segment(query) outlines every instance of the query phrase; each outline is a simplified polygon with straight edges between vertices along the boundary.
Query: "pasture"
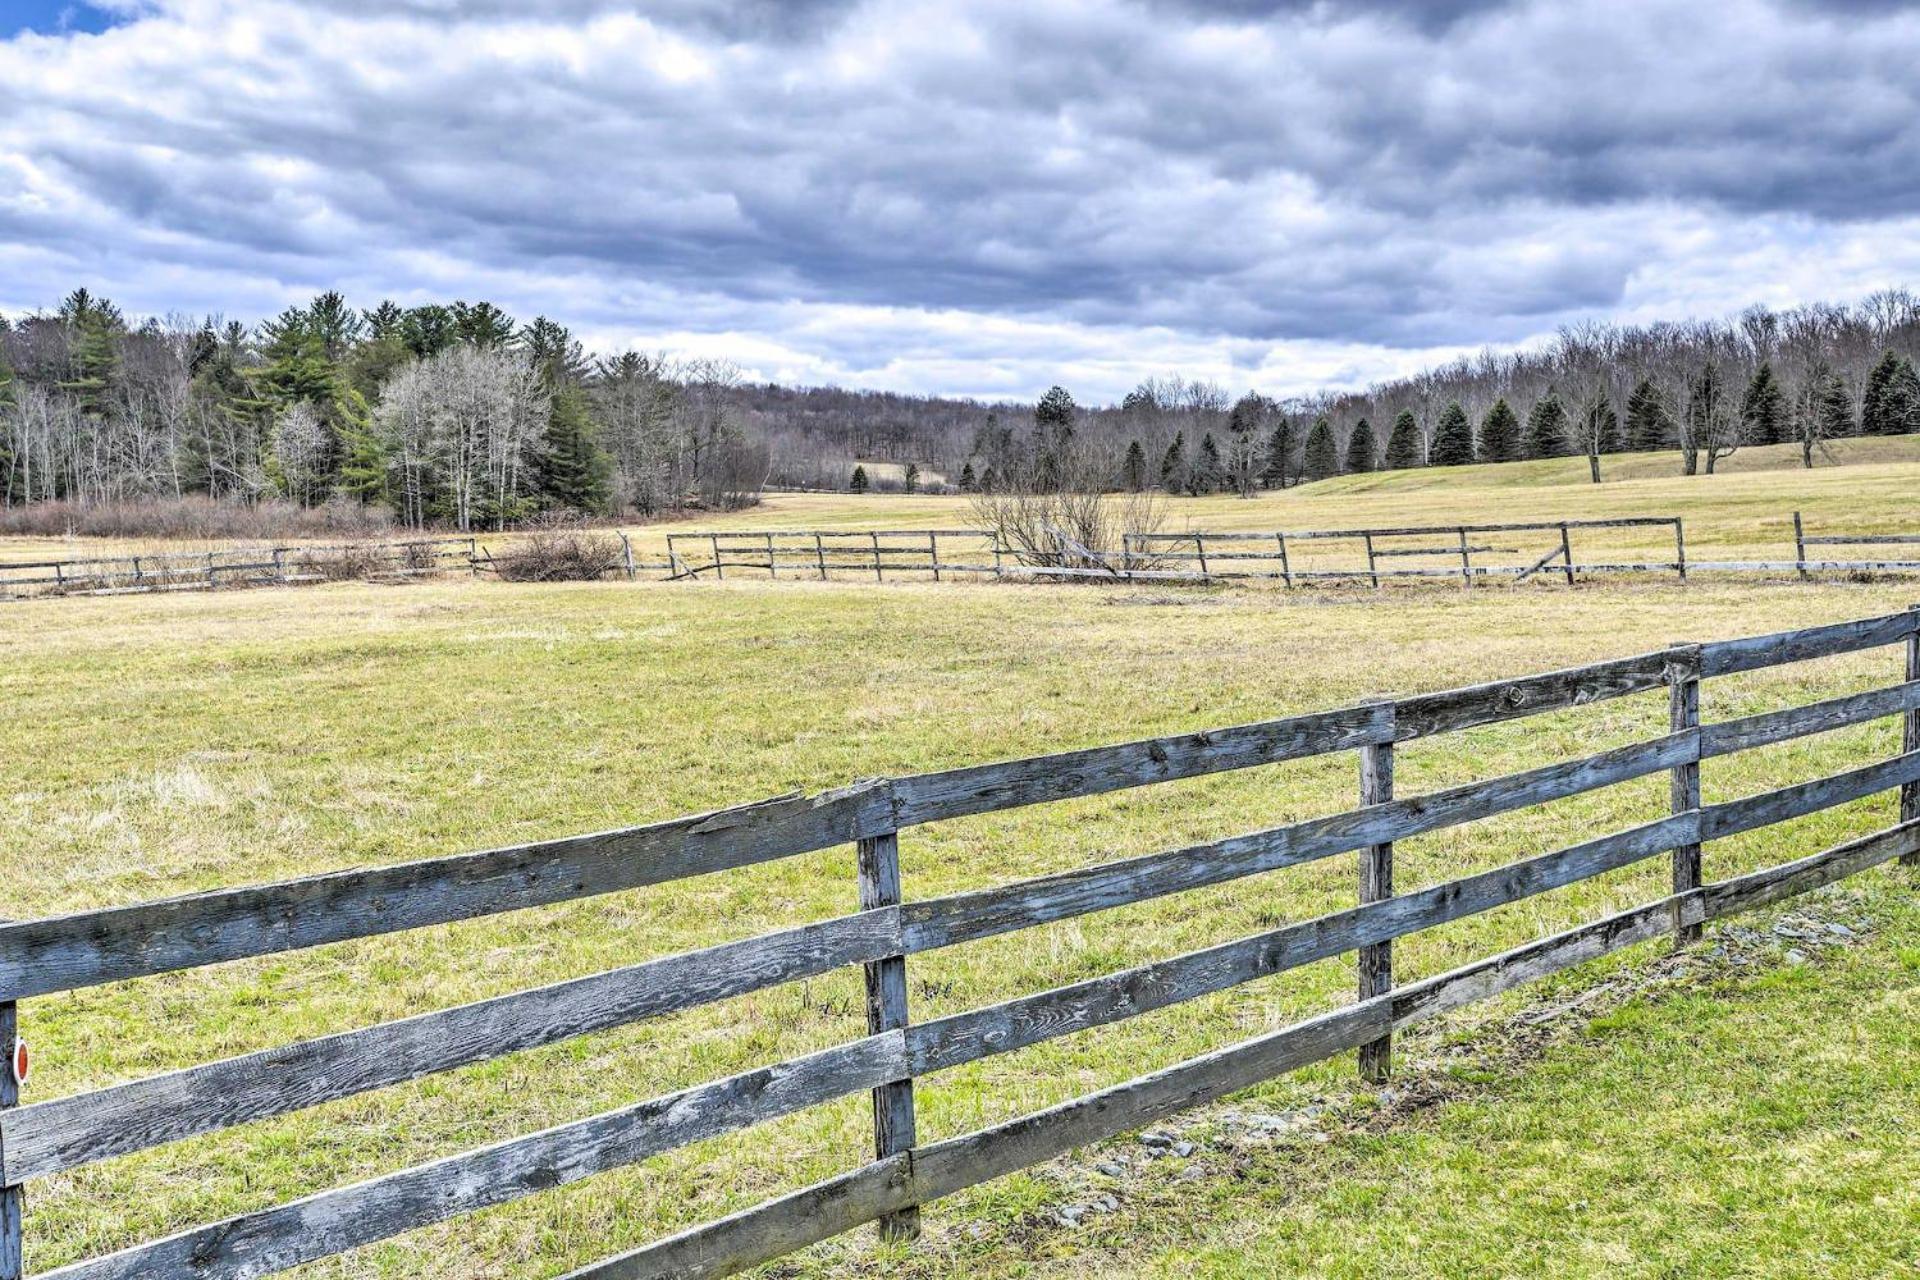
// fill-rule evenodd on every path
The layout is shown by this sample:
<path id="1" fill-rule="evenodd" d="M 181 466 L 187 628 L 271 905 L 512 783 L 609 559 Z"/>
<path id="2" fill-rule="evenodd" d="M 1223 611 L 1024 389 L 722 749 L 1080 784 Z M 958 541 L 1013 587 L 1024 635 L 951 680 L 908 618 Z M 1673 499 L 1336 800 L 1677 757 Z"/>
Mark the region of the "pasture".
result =
<path id="1" fill-rule="evenodd" d="M 1886 612 L 1920 601 L 1920 582 L 1618 582 L 1532 589 L 1270 592 L 1239 589 L 761 582 L 523 586 L 458 580 L 17 605 L 0 630 L 6 915 L 15 918 L 595 830 L 887 775 L 1237 723 L 1701 641 Z M 1360 1086 L 1347 1059 L 1263 1085 L 1238 1113 L 1326 1107 L 1302 1132 L 1253 1143 L 1219 1111 L 1187 1122 L 1196 1154 L 1149 1163 L 1124 1141 L 1112 1175 L 1097 1152 L 981 1188 L 929 1212 L 930 1241 L 909 1258 L 878 1255 L 865 1233 L 774 1267 L 774 1275 L 1040 1276 L 1898 1274 L 1920 1250 L 1916 1043 L 1920 926 L 1912 869 L 1876 871 L 1789 910 L 1849 932 L 1847 946 L 1782 941 L 1759 916 L 1752 942 L 1718 937 L 1677 969 L 1655 943 L 1408 1039 L 1397 1103 Z M 853 908 L 853 851 L 840 847 L 739 873 L 33 1001 L 24 1030 L 39 1056 L 30 1096 L 49 1097 L 840 914 Z M 28 1207 L 31 1270 L 659 1094 L 862 1034 L 861 978 L 849 970 L 68 1173 L 34 1188 Z M 310 1277 L 545 1277 L 849 1167 L 867 1156 L 867 1100 L 860 1096 L 304 1269 Z M 1920 462 L 1829 469 L 1516 486 L 1506 471 L 1353 478 L 1254 500 L 1181 500 L 1174 517 L 1210 527 L 1260 528 L 1672 513 L 1704 540 L 1772 535 L 1795 508 L 1837 528 L 1912 531 Z M 1352 807 L 1353 764 L 1342 755 L 957 821 L 901 837 L 909 900 L 1120 858 Z M 919 1021 L 1211 944 L 1353 903 L 1353 860 L 1338 858 L 915 958 L 909 1000 Z M 922 1138 L 942 1138 L 1073 1096 L 1351 999 L 1351 956 L 934 1076 L 918 1086 Z M 1401 795 L 1507 773 L 1665 731 L 1665 697 L 1641 695 L 1402 751 Z M 1403 891 L 1664 814 L 1664 776 L 1403 842 Z M 1658 860 L 1420 935 L 1397 949 L 1399 979 L 1415 979 L 1666 891 Z M 1706 799 L 1728 799 L 1894 754 L 1898 729 L 1884 721 L 1705 765 Z M 1897 658 L 1879 651 L 1712 682 L 1702 712 L 1711 721 L 1889 683 Z M 924 527 L 955 522 L 958 499 L 789 495 L 728 520 L 755 527 Z M 1892 796 L 1709 845 L 1709 878 L 1781 861 L 1889 823 Z M 1602 982 L 1614 993 L 1527 1033 L 1514 1014 L 1574 1002 Z M 1112 1191 L 1119 1210 L 1060 1227 L 1057 1209 Z"/>

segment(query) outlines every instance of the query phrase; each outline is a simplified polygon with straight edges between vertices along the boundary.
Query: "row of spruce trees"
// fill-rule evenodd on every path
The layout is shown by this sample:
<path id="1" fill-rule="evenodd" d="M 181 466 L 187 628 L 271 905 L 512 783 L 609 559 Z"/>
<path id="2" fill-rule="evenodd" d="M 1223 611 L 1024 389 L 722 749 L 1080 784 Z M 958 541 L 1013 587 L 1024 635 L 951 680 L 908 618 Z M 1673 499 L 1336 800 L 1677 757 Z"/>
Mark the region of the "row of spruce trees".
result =
<path id="1" fill-rule="evenodd" d="M 1203 433 L 1195 450 L 1182 430 L 1153 466 L 1140 438 L 1130 439 L 1111 483 L 1127 491 L 1161 490 L 1198 496 L 1279 487 L 1351 473 L 1672 450 L 1694 441 L 1700 449 L 1806 443 L 1861 435 L 1890 436 L 1920 432 L 1920 377 L 1911 361 L 1890 350 L 1871 368 L 1857 417 L 1851 399 L 1837 379 L 1813 388 L 1800 405 L 1792 405 L 1769 363 L 1761 362 L 1720 427 L 1714 420 L 1717 406 L 1730 400 L 1721 373 L 1707 365 L 1689 386 L 1684 404 L 1670 407 L 1654 380 L 1639 380 L 1626 399 L 1624 417 L 1604 398 L 1593 404 L 1582 421 L 1552 388 L 1532 403 L 1523 419 L 1504 395 L 1497 398 L 1476 425 L 1458 401 L 1446 403 L 1429 434 L 1409 408 L 1399 411 L 1382 442 L 1373 422 L 1362 416 L 1343 434 L 1322 414 L 1303 431 L 1275 402 L 1252 393 L 1232 406 L 1222 441 L 1210 430 Z M 995 491 L 1010 484 L 1007 465 L 968 458 L 957 480 L 961 492 Z M 1062 413 L 1069 424 L 1075 411 L 1069 394 L 1057 387 L 1048 392 L 1035 416 L 1035 440 L 1059 432 Z M 856 467 L 850 489 L 864 493 L 870 486 L 866 471 Z M 1262 427 L 1263 444 L 1251 428 Z"/>

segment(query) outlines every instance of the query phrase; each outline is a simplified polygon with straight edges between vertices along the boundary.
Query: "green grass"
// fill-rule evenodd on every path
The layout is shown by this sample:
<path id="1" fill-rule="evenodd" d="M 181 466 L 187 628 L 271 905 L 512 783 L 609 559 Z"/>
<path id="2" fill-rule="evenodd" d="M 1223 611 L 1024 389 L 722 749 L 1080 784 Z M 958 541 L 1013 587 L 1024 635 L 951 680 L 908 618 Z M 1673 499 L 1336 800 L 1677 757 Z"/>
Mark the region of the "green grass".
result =
<path id="1" fill-rule="evenodd" d="M 1900 608 L 1916 596 L 1910 583 L 1615 585 L 1531 591 L 1298 592 L 777 583 L 521 587 L 461 580 L 429 585 L 53 601 L 11 607 L 0 643 L 6 914 L 17 917 L 594 830 L 851 780 L 1251 720 L 1635 652 Z M 842 913 L 855 906 L 851 852 L 841 848 L 720 877 L 29 1002 L 25 1029 L 40 1054 L 33 1097 L 61 1094 Z M 39 1268 L 626 1103 L 860 1034 L 858 975 L 848 973 L 573 1042 L 87 1169 L 29 1188 L 29 1260 Z M 869 1140 L 866 1100 L 857 1098 L 306 1269 L 314 1276 L 546 1277 L 860 1162 Z M 1117 858 L 1352 807 L 1355 764 L 1343 756 L 956 822 L 902 836 L 908 896 L 923 897 Z M 1183 951 L 1351 903 L 1352 860 L 1335 860 L 914 959 L 913 1016 L 932 1017 Z M 921 1134 L 936 1139 L 1020 1114 L 1345 1001 L 1354 979 L 1342 960 L 934 1077 L 920 1085 Z M 1296 1235 L 1328 1254 L 1398 1247 L 1336 1176 L 1356 1154 L 1338 1141 L 1300 1157 L 1325 1177 L 1279 1207 L 1210 1182 L 1169 1185 L 1164 1215 L 1125 1228 L 1090 1267 L 1187 1274 L 1155 1245 L 1204 1257 L 1258 1245 L 1284 1274 Z M 1665 699 L 1644 696 L 1416 745 L 1401 754 L 1403 794 L 1529 767 L 1662 731 Z M 1654 779 L 1402 845 L 1399 881 L 1411 889 L 1636 822 L 1664 810 L 1665 781 Z M 1018 1229 L 1061 1191 L 1049 1172 L 1018 1177 L 929 1212 L 937 1236 L 917 1266 L 1042 1273 L 1077 1236 Z M 1412 979 L 1661 893 L 1665 867 L 1651 864 L 1438 930 L 1400 947 L 1400 974 Z M 1532 1112 L 1599 1188 L 1636 1171 L 1587 1150 L 1596 1103 L 1567 1100 L 1584 1075 L 1556 1055 L 1629 1051 L 1640 1027 L 1492 1074 L 1487 1106 L 1538 1088 Z M 1785 985 L 1765 998 L 1789 1006 L 1709 1044 L 1702 1077 L 1740 1080 L 1795 1053 L 1791 1020 L 1835 1030 L 1877 1016 L 1871 999 Z M 1884 722 L 1707 765 L 1710 801 L 1830 772 L 1898 749 Z M 1883 651 L 1710 684 L 1705 714 L 1720 718 L 1890 682 L 1897 658 Z M 1779 861 L 1886 822 L 1883 798 L 1711 847 L 1713 877 Z M 1876 942 L 1856 952 L 1863 987 L 1912 988 L 1913 917 L 1875 874 Z M 1893 1246 L 1920 1247 L 1911 1201 L 1890 1192 L 1878 1239 L 1837 1231 L 1835 1274 L 1865 1274 Z M 1487 1256 L 1538 1223 L 1497 1221 L 1496 1206 L 1444 1228 Z M 1330 1064 L 1259 1090 L 1263 1104 L 1348 1089 L 1349 1066 Z M 808 1274 L 875 1271 L 865 1238 L 795 1264 Z M 1710 1194 L 1738 1198 L 1766 1172 L 1687 1162 Z M 1863 1112 L 1864 1147 L 1904 1159 L 1906 1132 Z M 1581 1228 L 1627 1252 L 1642 1238 L 1625 1211 Z M 1835 1107 L 1852 1098 L 1816 1072 L 1802 1086 Z M 1764 1138 L 1784 1151 L 1824 1113 L 1805 1102 L 1806 1124 Z M 1472 1097 L 1419 1121 L 1467 1125 Z M 1479 1146 L 1470 1127 L 1450 1132 L 1460 1159 Z M 1451 1177 L 1438 1145 L 1421 1177 Z M 997 1244 L 959 1250 L 976 1224 Z M 1381 1170 L 1422 1150 L 1380 1150 Z M 1569 1274 L 1616 1274 L 1590 1258 Z"/>
<path id="2" fill-rule="evenodd" d="M 1891 1277 L 1919 1275 L 1920 1187 L 1910 1175 L 1920 1144 L 1912 1119 L 1920 1099 L 1920 970 L 1909 941 L 1920 924 L 1909 875 L 1822 894 L 1804 906 L 1830 918 L 1879 921 L 1864 945 L 1820 949 L 1802 965 L 1781 959 L 1782 943 L 1744 948 L 1742 968 L 1713 955 L 1656 976 L 1652 986 L 1538 1044 L 1509 1047 L 1494 1024 L 1445 1044 L 1420 1036 L 1409 1045 L 1416 1064 L 1397 1085 L 1426 1104 L 1381 1124 L 1354 1093 L 1327 1146 L 1300 1140 L 1254 1146 L 1220 1126 L 1195 1128 L 1200 1154 L 1113 1180 L 1088 1173 L 1090 1158 L 1049 1170 L 1053 1203 L 1116 1186 L 1124 1198 L 1117 1215 L 1074 1230 L 1034 1222 L 1015 1247 L 945 1241 L 932 1274 L 1263 1280 L 1270 1276 L 1367 1277 Z M 1207 1175 L 1189 1184 L 1169 1175 L 1191 1162 Z M 1613 982 L 1647 974 L 1645 963 L 1612 973 Z"/>

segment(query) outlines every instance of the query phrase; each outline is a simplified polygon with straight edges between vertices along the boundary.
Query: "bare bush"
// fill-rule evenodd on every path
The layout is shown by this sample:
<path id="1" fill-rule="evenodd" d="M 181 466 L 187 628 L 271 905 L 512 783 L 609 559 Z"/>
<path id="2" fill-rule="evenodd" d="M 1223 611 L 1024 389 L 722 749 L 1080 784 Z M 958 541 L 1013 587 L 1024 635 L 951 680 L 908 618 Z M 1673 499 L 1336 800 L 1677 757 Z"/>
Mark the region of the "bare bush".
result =
<path id="1" fill-rule="evenodd" d="M 1127 557 L 1126 534 L 1157 532 L 1164 520 L 1166 508 L 1156 492 L 1103 492 L 1107 463 L 1067 436 L 1039 446 L 1029 460 L 1010 466 L 992 490 L 971 495 L 972 523 L 990 534 L 1022 564 L 1034 567 L 1103 571 L 1117 575 L 1138 566 Z"/>
<path id="2" fill-rule="evenodd" d="M 381 543 L 367 542 L 300 550 L 295 554 L 293 563 L 296 573 L 329 581 L 353 581 L 370 579 L 394 568 L 389 550 Z"/>
<path id="3" fill-rule="evenodd" d="M 491 560 L 502 580 L 521 582 L 588 581 L 599 580 L 621 567 L 624 559 L 623 543 L 617 534 L 586 528 L 578 519 L 551 519 L 542 521 Z"/>
<path id="4" fill-rule="evenodd" d="M 392 514 L 384 509 L 345 499 L 306 509 L 287 502 L 237 503 L 190 495 L 186 497 L 97 502 L 51 500 L 0 508 L 0 536 L 144 538 L 177 541 L 204 540 L 270 541 L 319 536 L 378 536 L 392 530 Z"/>

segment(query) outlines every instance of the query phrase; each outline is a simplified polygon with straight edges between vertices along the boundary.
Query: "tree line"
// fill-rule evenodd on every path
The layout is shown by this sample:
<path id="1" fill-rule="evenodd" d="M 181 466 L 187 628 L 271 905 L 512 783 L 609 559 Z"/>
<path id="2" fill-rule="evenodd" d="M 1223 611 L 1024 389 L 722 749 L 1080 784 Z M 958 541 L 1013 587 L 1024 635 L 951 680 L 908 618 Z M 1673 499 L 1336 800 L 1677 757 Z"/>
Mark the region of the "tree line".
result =
<path id="1" fill-rule="evenodd" d="M 1046 393 L 1023 431 L 1009 427 L 1006 406 L 989 409 L 962 456 L 957 486 L 968 491 L 1030 488 L 1049 474 L 1063 408 L 1074 420 L 1081 482 L 1117 489 L 1198 495 L 1251 492 L 1349 473 L 1585 456 L 1596 484 L 1609 454 L 1674 450 L 1683 474 L 1713 473 L 1722 460 L 1744 446 L 1796 444 L 1810 468 L 1831 440 L 1856 436 L 1892 436 L 1920 432 L 1920 378 L 1914 362 L 1920 343 L 1920 303 L 1904 291 L 1887 291 L 1853 307 L 1815 305 L 1777 312 L 1754 307 L 1731 322 L 1694 321 L 1635 327 L 1593 323 L 1567 327 L 1540 350 L 1486 352 L 1359 392 L 1328 393 L 1280 402 L 1254 391 L 1233 399 L 1217 383 L 1173 378 L 1147 379 L 1114 407 L 1080 413 L 1061 387 Z"/>
<path id="2" fill-rule="evenodd" d="M 0 506 L 62 501 L 87 504 L 194 495 L 243 502 L 382 504 L 407 524 L 499 528 L 545 512 L 650 514 L 695 504 L 726 509 L 756 500 L 768 474 L 767 446 L 749 435 L 733 397 L 742 377 L 732 365 L 630 352 L 589 358 L 565 326 L 542 316 L 522 325 L 490 302 L 355 309 L 334 291 L 250 329 L 236 321 L 128 320 L 110 301 L 78 288 L 52 312 L 0 320 Z"/>
<path id="3" fill-rule="evenodd" d="M 234 321 L 128 320 L 109 302 L 81 288 L 51 312 L 0 320 L 0 506 L 55 500 L 97 503 L 194 494 L 230 501 L 381 505 L 407 523 L 493 528 L 548 511 L 651 514 L 691 506 L 727 508 L 752 501 L 763 485 L 1019 491 L 1059 483 L 1138 492 L 1245 493 L 1348 472 L 1584 455 L 1598 481 L 1606 456 L 1624 450 L 1677 450 L 1680 470 L 1708 472 L 1743 445 L 1796 443 L 1809 467 L 1834 438 L 1920 430 L 1920 302 L 1904 290 L 1882 291 L 1853 306 L 1817 304 L 1781 311 L 1753 308 L 1730 320 L 1567 327 L 1542 347 L 1473 356 L 1362 390 L 1277 399 L 1200 379 L 1149 377 L 1116 404 L 1083 408 L 1057 387 L 1035 405 L 749 382 L 731 364 L 629 352 L 589 357 L 565 327 L 542 316 L 522 325 L 488 302 L 356 310 L 332 291 L 251 329 Z M 858 460 L 896 463 L 884 473 L 856 467 Z"/>

